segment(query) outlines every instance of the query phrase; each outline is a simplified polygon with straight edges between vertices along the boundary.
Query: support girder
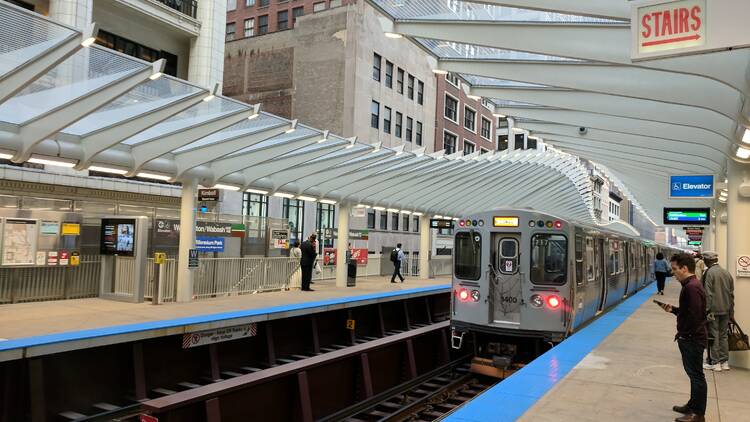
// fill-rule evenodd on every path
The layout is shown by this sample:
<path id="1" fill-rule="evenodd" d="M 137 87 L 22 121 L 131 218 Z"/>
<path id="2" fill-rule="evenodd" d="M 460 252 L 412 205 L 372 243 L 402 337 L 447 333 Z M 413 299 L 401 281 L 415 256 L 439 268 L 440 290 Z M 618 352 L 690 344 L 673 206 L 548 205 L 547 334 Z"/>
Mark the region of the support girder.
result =
<path id="1" fill-rule="evenodd" d="M 448 161 L 450 167 L 437 176 L 430 177 L 426 179 L 422 178 L 413 185 L 405 189 L 396 191 L 390 196 L 379 195 L 371 199 L 377 203 L 384 203 L 390 206 L 396 203 L 401 203 L 408 200 L 412 201 L 430 195 L 430 193 L 441 190 L 443 187 L 441 183 L 446 183 L 457 180 L 461 178 L 470 178 L 484 167 L 485 168 L 489 167 L 491 163 L 483 162 L 456 162 L 452 161 Z M 411 201 L 410 206 L 416 203 Z"/>
<path id="2" fill-rule="evenodd" d="M 407 192 L 413 192 L 417 186 L 421 186 L 426 180 L 434 183 L 436 175 L 442 175 L 457 167 L 453 162 L 439 160 L 433 172 L 422 174 L 416 176 L 412 175 L 409 176 L 410 183 L 403 185 L 399 184 L 383 187 L 376 191 L 366 196 L 365 202 L 380 203 L 397 195 L 403 194 Z"/>
<path id="3" fill-rule="evenodd" d="M 557 147 L 558 145 L 562 149 L 569 151 L 573 154 L 577 155 L 581 152 L 585 152 L 603 157 L 606 157 L 627 163 L 633 161 L 633 159 L 618 153 L 608 151 L 593 147 L 589 147 L 575 143 L 569 143 L 551 138 L 547 142 Z M 656 171 L 665 173 L 670 172 L 674 174 L 683 170 L 684 172 L 684 166 L 681 166 L 682 161 L 671 160 L 666 158 L 652 158 L 653 162 L 645 163 L 639 160 L 638 165 L 642 167 L 648 166 L 652 168 Z"/>
<path id="4" fill-rule="evenodd" d="M 382 150 L 370 152 L 366 158 L 362 157 L 358 160 L 352 162 L 340 164 L 326 170 L 319 171 L 318 173 L 307 175 L 301 175 L 302 178 L 294 181 L 298 188 L 298 193 L 317 186 L 324 183 L 338 180 L 342 174 L 345 175 L 392 156 L 395 152 L 388 149 L 380 149 Z"/>
<path id="5" fill-rule="evenodd" d="M 379 183 L 384 183 L 390 185 L 391 180 L 399 177 L 402 173 L 407 172 L 424 165 L 431 158 L 422 156 L 423 157 L 412 157 L 409 161 L 381 171 L 377 173 L 358 180 L 349 182 L 345 187 L 342 187 L 336 190 L 341 196 L 341 200 L 352 199 L 356 201 L 360 201 L 362 197 L 360 194 L 361 191 Z"/>
<path id="6" fill-rule="evenodd" d="M 364 167 L 339 175 L 340 176 L 317 185 L 324 197 L 325 196 L 330 193 L 334 192 L 338 193 L 337 188 L 345 187 L 353 180 L 360 180 L 375 174 L 383 170 L 391 167 L 403 161 L 413 158 L 406 154 L 397 154 L 393 156 Z"/>
<path id="7" fill-rule="evenodd" d="M 412 185 L 422 177 L 433 176 L 438 169 L 444 168 L 443 162 L 433 159 L 418 167 L 412 167 L 405 171 L 395 176 L 391 176 L 385 180 L 380 182 L 373 181 L 370 185 L 362 188 L 357 191 L 357 197 L 360 198 L 360 202 L 365 202 L 375 194 L 386 189 L 404 189 Z"/>
<path id="8" fill-rule="evenodd" d="M 678 74 L 625 66 L 587 63 L 499 61 L 479 61 L 460 59 L 440 59 L 439 68 L 449 72 L 470 74 L 500 79 L 594 92 L 634 98 L 648 99 L 709 109 L 720 113 L 734 120 L 738 118 L 743 96 L 737 91 L 725 85 L 714 83 L 705 78 L 690 75 Z"/>
<path id="9" fill-rule="evenodd" d="M 564 0 L 471 0 L 472 3 L 476 3 L 517 8 L 543 11 L 557 13 L 594 17 L 607 19 L 630 20 L 630 5 L 628 0 L 610 0 L 606 1 L 598 0 L 578 0 L 574 1 Z"/>

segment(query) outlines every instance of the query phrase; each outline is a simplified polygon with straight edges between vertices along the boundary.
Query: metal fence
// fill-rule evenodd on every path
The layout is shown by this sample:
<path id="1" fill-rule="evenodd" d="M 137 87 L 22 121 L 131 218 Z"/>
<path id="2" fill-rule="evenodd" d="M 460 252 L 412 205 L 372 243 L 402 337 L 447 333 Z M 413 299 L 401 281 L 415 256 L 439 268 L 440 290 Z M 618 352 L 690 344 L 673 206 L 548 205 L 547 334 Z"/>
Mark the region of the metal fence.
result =
<path id="1" fill-rule="evenodd" d="M 165 263 L 161 265 L 161 271 L 163 275 L 159 286 L 161 294 L 161 302 L 174 302 L 176 299 L 177 261 L 173 257 L 172 259 L 167 259 Z M 153 258 L 148 258 L 146 272 L 146 283 L 144 287 L 144 299 L 153 300 L 154 289 L 156 282 L 155 278 L 156 274 L 154 270 L 154 262 Z"/>
<path id="2" fill-rule="evenodd" d="M 193 287 L 193 299 L 201 299 L 229 295 L 255 293 L 272 290 L 279 290 L 298 286 L 299 260 L 285 257 L 276 258 L 258 257 L 244 258 L 207 258 L 201 259 L 201 263 L 194 276 Z"/>
<path id="3" fill-rule="evenodd" d="M 432 277 L 441 276 L 448 276 L 452 274 L 453 257 L 449 255 L 442 255 L 431 258 L 430 263 L 430 272 Z"/>
<path id="4" fill-rule="evenodd" d="M 95 297 L 99 295 L 100 261 L 98 257 L 89 257 L 83 256 L 79 266 L 73 267 L 62 266 L 56 267 L 28 267 L 0 268 L 0 303 L 10 303 Z"/>

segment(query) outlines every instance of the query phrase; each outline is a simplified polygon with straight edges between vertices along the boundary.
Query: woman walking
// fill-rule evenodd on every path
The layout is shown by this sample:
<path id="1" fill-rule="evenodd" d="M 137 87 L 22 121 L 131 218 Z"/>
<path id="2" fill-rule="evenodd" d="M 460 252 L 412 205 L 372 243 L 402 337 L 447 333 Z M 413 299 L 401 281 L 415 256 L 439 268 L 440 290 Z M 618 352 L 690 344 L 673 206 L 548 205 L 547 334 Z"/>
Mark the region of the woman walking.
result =
<path id="1" fill-rule="evenodd" d="M 655 276 L 657 281 L 657 286 L 658 294 L 664 295 L 665 281 L 669 273 L 670 269 L 670 265 L 664 258 L 664 256 L 660 251 L 656 256 L 654 267 Z"/>

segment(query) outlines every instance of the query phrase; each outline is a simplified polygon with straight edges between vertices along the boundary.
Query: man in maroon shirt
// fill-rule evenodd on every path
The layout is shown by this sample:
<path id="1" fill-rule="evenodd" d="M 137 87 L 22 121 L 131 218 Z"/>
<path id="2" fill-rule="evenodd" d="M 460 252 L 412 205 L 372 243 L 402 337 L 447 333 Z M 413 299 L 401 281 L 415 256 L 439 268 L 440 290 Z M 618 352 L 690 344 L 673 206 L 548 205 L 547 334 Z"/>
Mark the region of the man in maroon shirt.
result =
<path id="1" fill-rule="evenodd" d="M 675 314 L 677 318 L 677 333 L 675 337 L 681 353 L 684 370 L 690 379 L 691 391 L 690 399 L 686 405 L 673 407 L 674 411 L 685 414 L 674 420 L 678 422 L 705 422 L 704 418 L 707 399 L 707 385 L 702 365 L 703 352 L 707 345 L 706 321 L 706 297 L 704 288 L 695 275 L 695 261 L 689 254 L 679 254 L 671 257 L 671 264 L 673 275 L 682 285 L 679 300 L 679 308 L 668 304 L 663 305 L 665 311 Z"/>

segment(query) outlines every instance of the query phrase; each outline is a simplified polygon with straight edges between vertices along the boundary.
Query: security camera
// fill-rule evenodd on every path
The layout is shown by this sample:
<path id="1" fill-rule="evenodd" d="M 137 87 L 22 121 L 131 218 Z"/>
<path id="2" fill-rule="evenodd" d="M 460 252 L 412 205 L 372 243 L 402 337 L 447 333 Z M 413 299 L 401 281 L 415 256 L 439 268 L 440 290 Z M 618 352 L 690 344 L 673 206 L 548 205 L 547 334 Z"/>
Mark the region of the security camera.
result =
<path id="1" fill-rule="evenodd" d="M 580 127 L 579 126 L 578 131 L 580 135 L 585 135 L 587 132 L 587 128 L 585 127 Z"/>

